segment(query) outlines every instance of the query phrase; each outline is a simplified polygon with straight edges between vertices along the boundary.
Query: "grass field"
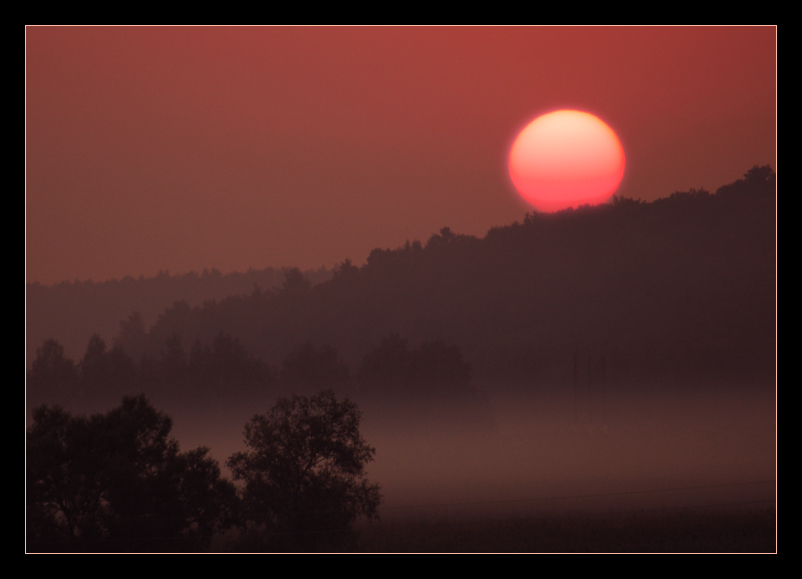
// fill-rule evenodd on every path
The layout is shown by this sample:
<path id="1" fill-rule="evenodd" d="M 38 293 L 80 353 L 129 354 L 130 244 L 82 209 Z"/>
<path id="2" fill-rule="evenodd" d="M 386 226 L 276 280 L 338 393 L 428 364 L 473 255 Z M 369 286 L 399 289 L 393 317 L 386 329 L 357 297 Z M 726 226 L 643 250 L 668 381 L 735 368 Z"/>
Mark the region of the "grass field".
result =
<path id="1" fill-rule="evenodd" d="M 731 552 L 776 553 L 776 511 L 772 508 L 730 508 L 638 511 L 630 512 L 532 516 L 500 518 L 469 518 L 455 517 L 432 520 L 400 520 L 367 524 L 361 527 L 356 552 L 454 552 L 557 553 L 580 552 L 698 552 L 727 553 Z"/>

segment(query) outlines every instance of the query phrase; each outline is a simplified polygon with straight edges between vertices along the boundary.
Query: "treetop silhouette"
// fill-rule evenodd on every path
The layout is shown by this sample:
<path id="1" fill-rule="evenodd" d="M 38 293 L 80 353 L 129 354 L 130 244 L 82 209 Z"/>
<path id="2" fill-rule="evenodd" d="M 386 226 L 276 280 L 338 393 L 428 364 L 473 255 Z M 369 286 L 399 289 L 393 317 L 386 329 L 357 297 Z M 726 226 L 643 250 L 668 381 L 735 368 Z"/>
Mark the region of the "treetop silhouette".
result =
<path id="1" fill-rule="evenodd" d="M 219 467 L 204 447 L 182 454 L 176 441 L 169 436 L 172 426 L 170 417 L 156 410 L 144 396 L 124 397 L 121 405 L 105 414 L 74 416 L 57 406 L 41 406 L 33 411 L 33 422 L 27 431 L 27 538 L 29 550 L 52 551 L 175 551 L 204 549 L 216 529 L 226 526 L 231 519 L 236 497 L 233 485 L 220 477 Z"/>
<path id="2" fill-rule="evenodd" d="M 233 454 L 227 462 L 237 480 L 244 481 L 243 497 L 246 522 L 267 535 L 269 547 L 276 549 L 316 549 L 341 546 L 353 538 L 350 525 L 359 517 L 375 518 L 381 499 L 378 485 L 369 483 L 366 478 L 364 466 L 373 459 L 376 450 L 366 443 L 359 431 L 360 413 L 355 403 L 347 398 L 339 401 L 331 390 L 325 390 L 316 395 L 280 398 L 268 413 L 255 416 L 245 427 L 245 442 L 250 450 Z"/>

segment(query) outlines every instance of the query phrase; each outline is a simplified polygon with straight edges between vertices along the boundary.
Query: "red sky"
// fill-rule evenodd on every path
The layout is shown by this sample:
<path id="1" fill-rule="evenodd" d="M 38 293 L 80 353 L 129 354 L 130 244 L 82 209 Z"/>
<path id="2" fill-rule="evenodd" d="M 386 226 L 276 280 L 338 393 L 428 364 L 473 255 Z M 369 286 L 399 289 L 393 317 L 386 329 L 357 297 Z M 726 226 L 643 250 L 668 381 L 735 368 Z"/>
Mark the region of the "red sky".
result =
<path id="1" fill-rule="evenodd" d="M 99 280 L 216 267 L 225 273 L 269 266 L 331 267 L 347 258 L 361 265 L 373 247 L 396 248 L 407 240 L 426 240 L 445 225 L 457 233 L 484 236 L 489 228 L 521 220 L 530 208 L 517 196 L 507 172 L 508 151 L 518 131 L 539 114 L 566 107 L 598 115 L 616 131 L 626 152 L 626 173 L 618 193 L 647 201 L 689 188 L 715 188 L 738 178 L 755 164 L 776 166 L 776 27 L 562 28 L 171 28 L 27 27 L 26 32 L 26 272 L 28 281 Z"/>

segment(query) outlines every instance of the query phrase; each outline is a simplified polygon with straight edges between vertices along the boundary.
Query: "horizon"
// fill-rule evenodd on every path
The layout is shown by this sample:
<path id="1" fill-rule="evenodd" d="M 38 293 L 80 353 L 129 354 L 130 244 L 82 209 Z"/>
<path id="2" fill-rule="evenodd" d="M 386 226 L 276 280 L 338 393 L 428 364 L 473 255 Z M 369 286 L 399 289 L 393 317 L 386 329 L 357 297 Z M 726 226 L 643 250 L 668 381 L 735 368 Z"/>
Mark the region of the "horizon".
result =
<path id="1" fill-rule="evenodd" d="M 165 275 L 173 278 L 188 277 L 222 276 L 239 275 L 269 270 L 284 272 L 295 269 L 299 269 L 305 274 L 334 272 L 347 260 L 354 266 L 361 268 L 367 265 L 367 257 L 362 263 L 356 263 L 347 258 L 328 266 L 324 263 L 317 267 L 301 268 L 295 265 L 272 266 L 270 265 L 260 268 L 249 267 L 244 270 L 223 271 L 215 266 L 205 267 L 201 270 L 192 270 L 180 272 L 171 272 L 167 270 L 160 270 L 155 274 L 147 276 L 143 274 L 136 276 L 128 274 L 124 276 L 100 280 L 88 279 L 61 280 L 48 284 L 41 283 L 37 280 L 26 281 L 26 285 L 38 285 L 49 287 L 66 284 L 121 282 L 130 279 L 137 281 L 153 279 Z M 621 195 L 614 195 L 604 202 L 596 205 L 585 204 L 577 208 L 568 208 L 552 212 L 542 212 L 532 208 L 524 216 L 532 214 L 554 215 L 579 211 L 589 208 L 612 205 L 615 199 L 621 199 L 633 201 L 640 203 L 651 203 L 669 198 L 676 193 L 682 193 L 688 191 L 675 191 L 670 194 L 652 199 L 647 201 L 640 198 L 628 197 Z M 396 247 L 376 247 L 372 249 L 391 250 L 403 249 L 405 243 L 425 243 L 420 239 L 408 239 Z M 493 225 L 481 236 L 472 236 L 478 239 L 484 239 L 491 230 L 517 224 L 517 220 L 510 223 L 498 225 Z M 696 191 L 705 191 L 714 196 L 720 188 L 731 183 L 726 183 L 709 191 L 703 188 Z M 437 235 L 443 228 L 431 233 L 429 237 Z M 454 231 L 451 232 L 457 235 L 469 235 Z"/>
<path id="2" fill-rule="evenodd" d="M 776 165 L 776 27 L 387 27 L 383 28 L 195 27 L 30 27 L 26 27 L 26 282 L 50 285 L 69 280 L 107 280 L 217 269 L 225 274 L 269 267 L 332 268 L 347 259 L 361 266 L 373 248 L 395 248 L 414 238 L 424 241 L 445 226 L 463 235 L 483 236 L 492 228 L 518 221 L 532 209 L 516 194 L 507 171 L 507 156 L 516 133 L 537 115 L 563 107 L 592 112 L 610 125 L 622 139 L 628 165 L 617 195 L 647 201 L 690 189 L 714 189 L 738 179 L 752 165 Z"/>
<path id="3" fill-rule="evenodd" d="M 372 552 L 634 552 L 776 552 L 777 390 L 777 26 L 378 27 L 26 26 L 25 231 L 26 303 L 26 551 L 314 551 L 330 541 L 336 550 Z M 331 478 L 329 457 L 299 457 L 294 449 L 341 448 L 336 455 L 374 458 L 358 478 Z M 283 420 L 249 437 L 255 410 Z M 340 432 L 363 442 L 343 455 Z M 379 513 L 388 519 L 377 526 L 362 525 L 360 518 Z"/>

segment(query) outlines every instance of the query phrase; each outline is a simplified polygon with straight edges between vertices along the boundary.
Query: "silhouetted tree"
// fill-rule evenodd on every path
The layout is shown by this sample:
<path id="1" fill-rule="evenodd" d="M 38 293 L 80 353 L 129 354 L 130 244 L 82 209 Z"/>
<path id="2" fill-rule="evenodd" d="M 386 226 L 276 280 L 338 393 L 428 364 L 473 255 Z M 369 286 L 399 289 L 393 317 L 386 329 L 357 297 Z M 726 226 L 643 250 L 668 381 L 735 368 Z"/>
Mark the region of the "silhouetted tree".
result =
<path id="1" fill-rule="evenodd" d="M 760 166 L 756 165 L 744 174 L 744 181 L 748 185 L 760 187 L 765 186 L 775 187 L 776 176 L 770 165 Z"/>
<path id="2" fill-rule="evenodd" d="M 233 454 L 228 462 L 236 480 L 245 481 L 243 493 L 245 520 L 267 534 L 268 546 L 275 549 L 315 549 L 344 547 L 352 537 L 350 526 L 360 515 L 375 519 L 381 499 L 378 485 L 369 483 L 365 477 L 365 465 L 374 458 L 375 449 L 367 444 L 359 432 L 360 413 L 355 403 L 346 398 L 339 402 L 332 391 L 326 390 L 312 397 L 299 396 L 280 398 L 267 414 L 255 416 L 245 427 L 245 442 L 250 450 Z"/>
<path id="3" fill-rule="evenodd" d="M 155 409 L 144 396 L 124 397 L 121 406 L 101 415 L 75 417 L 59 407 L 40 406 L 34 411 L 32 424 L 27 432 L 27 524 L 29 549 L 38 550 L 124 551 L 185 550 L 205 548 L 215 529 L 226 524 L 235 506 L 235 493 L 232 484 L 221 478 L 218 465 L 203 447 L 187 453 L 180 453 L 177 441 L 168 437 L 173 423 L 169 417 Z"/>
<path id="4" fill-rule="evenodd" d="M 61 400 L 71 397 L 74 393 L 78 382 L 78 372 L 73 361 L 65 357 L 63 348 L 55 339 L 48 339 L 37 350 L 37 355 L 28 374 L 27 386 L 29 395 L 36 400 L 51 399 L 55 398 Z"/>
<path id="5" fill-rule="evenodd" d="M 220 331 L 213 339 L 211 351 L 215 370 L 222 377 L 233 377 L 243 373 L 247 373 L 249 358 L 248 354 L 239 341 L 228 334 Z"/>
<path id="6" fill-rule="evenodd" d="M 413 353 L 408 346 L 408 342 L 396 334 L 392 334 L 382 340 L 380 344 L 370 352 L 364 356 L 358 375 L 360 382 L 377 384 L 387 387 L 399 386 L 411 381 L 415 373 Z"/>
<path id="7" fill-rule="evenodd" d="M 199 378 L 204 374 L 204 369 L 210 365 L 212 356 L 211 350 L 208 346 L 204 347 L 200 340 L 196 340 L 191 349 L 188 362 L 189 371 L 192 378 Z"/>
<path id="8" fill-rule="evenodd" d="M 350 279 L 359 275 L 359 268 L 353 265 L 352 261 L 347 258 L 340 264 L 339 268 L 334 270 L 333 279 Z"/>
<path id="9" fill-rule="evenodd" d="M 135 360 L 139 360 L 145 352 L 147 340 L 147 334 L 142 316 L 139 312 L 135 312 L 126 320 L 120 321 L 120 328 L 118 336 L 114 343 L 122 348 Z"/>
<path id="10" fill-rule="evenodd" d="M 182 381 L 187 377 L 188 371 L 188 364 L 186 354 L 179 335 L 174 333 L 166 341 L 166 351 L 161 352 L 162 379 L 176 383 Z"/>
<path id="11" fill-rule="evenodd" d="M 426 245 L 426 250 L 431 250 L 439 248 L 451 243 L 457 239 L 457 235 L 452 232 L 449 227 L 443 227 L 440 231 L 440 235 L 434 234 L 431 236 Z"/>
<path id="12" fill-rule="evenodd" d="M 325 345 L 318 348 L 307 342 L 296 347 L 286 356 L 282 363 L 280 378 L 284 385 L 296 391 L 300 389 L 316 391 L 323 388 L 341 386 L 348 382 L 350 373 L 335 348 Z"/>
<path id="13" fill-rule="evenodd" d="M 363 358 L 358 375 L 359 380 L 362 384 L 378 388 L 386 393 L 420 393 L 451 392 L 466 388 L 470 377 L 470 367 L 463 359 L 459 346 L 450 346 L 440 340 L 423 343 L 418 350 L 410 350 L 407 341 L 392 333 Z"/>
<path id="14" fill-rule="evenodd" d="M 84 417 L 74 417 L 60 407 L 39 406 L 33 413 L 33 423 L 27 432 L 26 459 L 26 526 L 28 543 L 50 543 L 55 545 L 52 550 L 69 550 L 71 545 L 80 538 L 95 539 L 100 536 L 105 507 L 102 500 L 102 486 L 99 479 L 100 465 L 94 447 L 95 441 L 88 420 Z"/>
<path id="15" fill-rule="evenodd" d="M 266 383 L 273 379 L 273 370 L 265 363 L 251 356 L 245 349 L 239 340 L 223 332 L 221 332 L 214 337 L 210 354 L 211 354 L 210 366 L 206 368 L 207 376 L 213 378 L 221 386 L 230 386 L 241 387 L 245 384 Z"/>
<path id="16" fill-rule="evenodd" d="M 470 367 L 463 359 L 459 346 L 450 346 L 439 340 L 422 344 L 415 357 L 415 381 L 429 389 L 438 389 L 447 391 L 466 387 L 470 377 Z"/>
<path id="17" fill-rule="evenodd" d="M 125 394 L 129 394 L 139 390 L 141 385 L 139 373 L 137 369 L 136 364 L 130 356 L 124 351 L 120 345 L 115 345 L 107 354 L 110 376 L 109 375 L 110 383 L 106 391 L 116 399 Z"/>
<path id="18" fill-rule="evenodd" d="M 302 295 L 307 294 L 312 285 L 310 281 L 308 281 L 299 268 L 290 268 L 285 271 L 285 280 L 282 285 L 281 289 L 281 293 L 285 295 Z"/>
<path id="19" fill-rule="evenodd" d="M 103 388 L 108 386 L 111 379 L 111 365 L 106 352 L 106 344 L 98 334 L 93 334 L 88 342 L 86 351 L 79 365 L 81 381 L 82 395 L 95 395 L 103 391 Z"/>
<path id="20" fill-rule="evenodd" d="M 721 187 L 717 190 L 717 194 L 727 198 L 744 198 L 766 196 L 773 196 L 776 192 L 776 176 L 770 165 L 762 166 L 756 165 L 745 173 L 743 179 L 739 179 L 732 183 Z"/>
<path id="21" fill-rule="evenodd" d="M 115 345 L 111 350 L 107 350 L 105 343 L 98 334 L 94 334 L 89 341 L 86 352 L 79 365 L 80 377 L 80 392 L 83 397 L 98 400 L 110 400 L 117 399 L 122 395 L 138 388 L 137 380 L 138 374 L 135 363 L 123 350 L 119 345 Z"/>
<path id="22" fill-rule="evenodd" d="M 187 350 L 199 338 L 206 347 L 222 328 L 238 338 L 248 351 L 271 360 L 285 356 L 289 346 L 310 340 L 325 341 L 349 359 L 367 353 L 391 327 L 420 342 L 441 339 L 459 346 L 477 374 L 545 382 L 565 379 L 564 366 L 576 348 L 615 353 L 627 380 L 706 379 L 773 382 L 775 373 L 776 327 L 776 178 L 769 167 L 758 167 L 712 194 L 693 190 L 649 203 L 619 198 L 610 205 L 553 213 L 529 213 L 522 222 L 492 229 L 480 240 L 441 229 L 424 251 L 418 243 L 371 251 L 366 265 L 357 269 L 344 263 L 335 280 L 310 287 L 311 273 L 277 271 L 268 279 L 251 279 L 237 291 L 242 295 L 257 281 L 264 287 L 285 286 L 258 298 L 233 298 L 191 307 L 180 303 L 165 311 L 147 335 L 146 348 L 154 372 L 140 362 L 140 373 L 157 381 L 158 353 L 172 333 L 180 335 Z M 82 318 L 98 310 L 88 296 L 111 290 L 109 284 L 61 284 L 52 288 L 29 287 L 29 296 L 61 296 L 49 306 L 29 306 L 54 325 L 69 327 L 55 311 L 80 311 Z M 122 284 L 139 292 L 160 293 L 161 282 L 144 280 Z M 143 335 L 142 323 L 129 323 L 131 339 L 123 342 L 125 349 Z M 189 290 L 183 293 L 188 303 L 199 304 L 203 295 Z M 27 353 L 33 362 L 35 347 L 51 334 L 48 329 Z M 83 295 L 79 308 L 66 293 Z M 227 383 L 217 390 L 231 393 L 237 385 Z M 178 292 L 158 298 L 166 302 L 183 294 Z M 148 320 L 158 310 L 145 310 Z M 206 275 L 209 288 L 215 276 Z"/>

